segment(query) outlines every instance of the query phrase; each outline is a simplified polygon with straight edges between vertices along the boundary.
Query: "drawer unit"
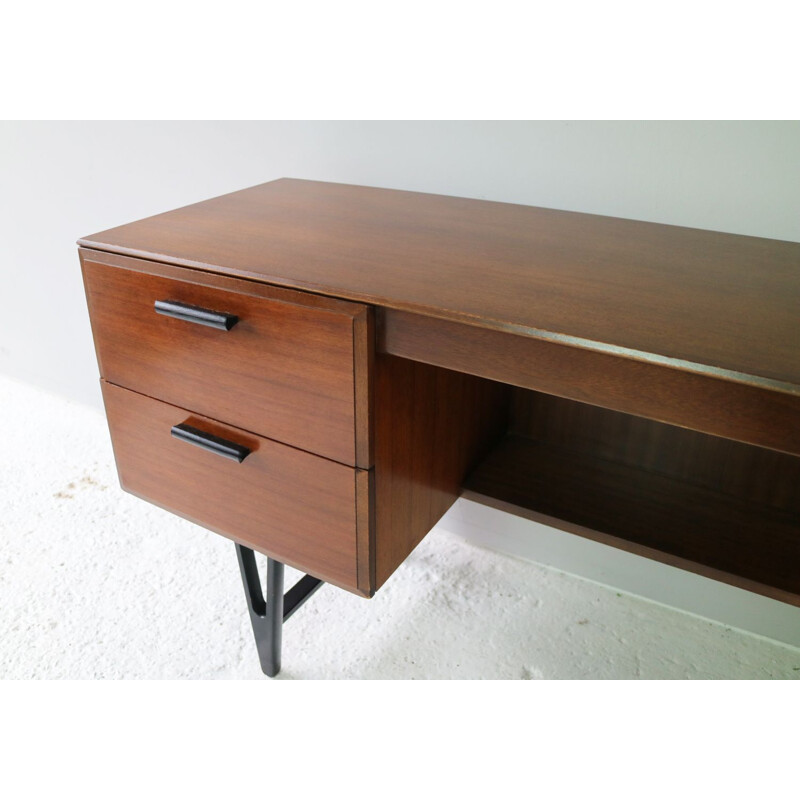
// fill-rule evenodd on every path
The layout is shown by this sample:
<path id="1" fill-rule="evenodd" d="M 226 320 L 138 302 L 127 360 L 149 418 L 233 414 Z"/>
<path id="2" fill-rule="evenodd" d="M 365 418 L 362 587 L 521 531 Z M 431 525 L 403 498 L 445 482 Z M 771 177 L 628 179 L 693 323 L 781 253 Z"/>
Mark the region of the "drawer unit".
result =
<path id="1" fill-rule="evenodd" d="M 110 382 L 260 435 L 352 466 L 371 467 L 368 424 L 369 386 L 369 310 L 362 305 L 226 277 L 83 249 L 81 255 L 87 297 L 101 376 Z"/>
<path id="2" fill-rule="evenodd" d="M 107 414 L 122 488 L 251 548 L 355 593 L 372 597 L 456 498 L 466 470 L 497 435 L 496 414 L 505 406 L 504 393 L 476 378 L 375 353 L 374 309 L 356 303 L 181 266 L 82 248 L 80 253 Z M 241 463 L 170 435 L 181 424 L 251 451 Z"/>
<path id="3" fill-rule="evenodd" d="M 370 473 L 304 452 L 103 381 L 103 394 L 120 482 L 124 489 L 192 521 L 343 588 L 369 595 L 368 532 L 367 527 Z M 178 425 L 188 427 L 199 442 L 209 435 L 249 452 L 241 462 L 175 436 L 172 431 Z M 360 543 L 364 559 L 358 559 Z"/>

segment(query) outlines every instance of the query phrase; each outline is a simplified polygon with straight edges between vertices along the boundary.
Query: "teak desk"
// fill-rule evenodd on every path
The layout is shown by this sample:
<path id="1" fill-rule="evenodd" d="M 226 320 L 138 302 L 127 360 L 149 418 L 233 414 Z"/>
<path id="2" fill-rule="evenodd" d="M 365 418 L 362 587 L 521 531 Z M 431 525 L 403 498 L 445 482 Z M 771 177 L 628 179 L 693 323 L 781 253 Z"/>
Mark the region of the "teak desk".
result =
<path id="1" fill-rule="evenodd" d="M 324 581 L 366 597 L 373 596 L 461 493 L 481 502 L 800 606 L 800 244 L 524 206 L 284 178 L 80 239 L 80 254 L 109 424 L 121 485 L 128 491 L 235 540 L 263 670 L 272 676 L 280 669 L 281 623 Z M 310 574 L 283 596 L 283 563 Z M 267 597 L 263 596 L 252 550 L 268 555 Z"/>

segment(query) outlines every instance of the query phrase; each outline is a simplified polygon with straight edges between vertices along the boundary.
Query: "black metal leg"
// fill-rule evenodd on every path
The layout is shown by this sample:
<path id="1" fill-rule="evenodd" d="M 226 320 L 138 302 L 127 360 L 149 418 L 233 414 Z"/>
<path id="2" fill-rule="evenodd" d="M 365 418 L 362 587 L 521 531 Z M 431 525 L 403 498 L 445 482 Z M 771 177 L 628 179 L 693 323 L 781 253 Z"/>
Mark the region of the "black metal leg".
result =
<path id="1" fill-rule="evenodd" d="M 269 677 L 273 677 L 279 673 L 281 665 L 282 625 L 324 582 L 307 574 L 284 595 L 284 564 L 268 557 L 267 567 L 266 600 L 262 591 L 254 551 L 236 543 L 236 550 L 253 630 L 262 671 Z"/>

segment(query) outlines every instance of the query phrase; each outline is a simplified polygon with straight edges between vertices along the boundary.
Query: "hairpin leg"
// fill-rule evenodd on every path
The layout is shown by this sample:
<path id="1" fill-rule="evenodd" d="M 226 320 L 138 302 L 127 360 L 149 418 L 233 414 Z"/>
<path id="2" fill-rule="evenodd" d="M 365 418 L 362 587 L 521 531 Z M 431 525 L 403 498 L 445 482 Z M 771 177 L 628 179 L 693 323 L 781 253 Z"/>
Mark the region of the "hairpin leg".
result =
<path id="1" fill-rule="evenodd" d="M 279 673 L 281 666 L 282 625 L 324 582 L 307 574 L 284 595 L 284 564 L 271 558 L 267 562 L 266 600 L 262 591 L 254 551 L 236 543 L 236 550 L 253 630 L 262 671 L 269 677 L 273 677 Z"/>

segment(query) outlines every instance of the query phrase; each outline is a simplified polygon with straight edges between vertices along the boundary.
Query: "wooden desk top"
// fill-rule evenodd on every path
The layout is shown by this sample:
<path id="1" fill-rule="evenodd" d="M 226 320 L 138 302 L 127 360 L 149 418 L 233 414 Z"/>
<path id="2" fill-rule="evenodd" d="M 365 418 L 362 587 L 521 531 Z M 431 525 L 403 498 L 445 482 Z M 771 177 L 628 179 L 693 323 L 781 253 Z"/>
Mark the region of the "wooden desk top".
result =
<path id="1" fill-rule="evenodd" d="M 691 371 L 793 394 L 800 394 L 800 244 L 600 216 L 434 195 L 283 178 L 80 239 L 85 247 L 242 277 L 397 309 Z"/>

